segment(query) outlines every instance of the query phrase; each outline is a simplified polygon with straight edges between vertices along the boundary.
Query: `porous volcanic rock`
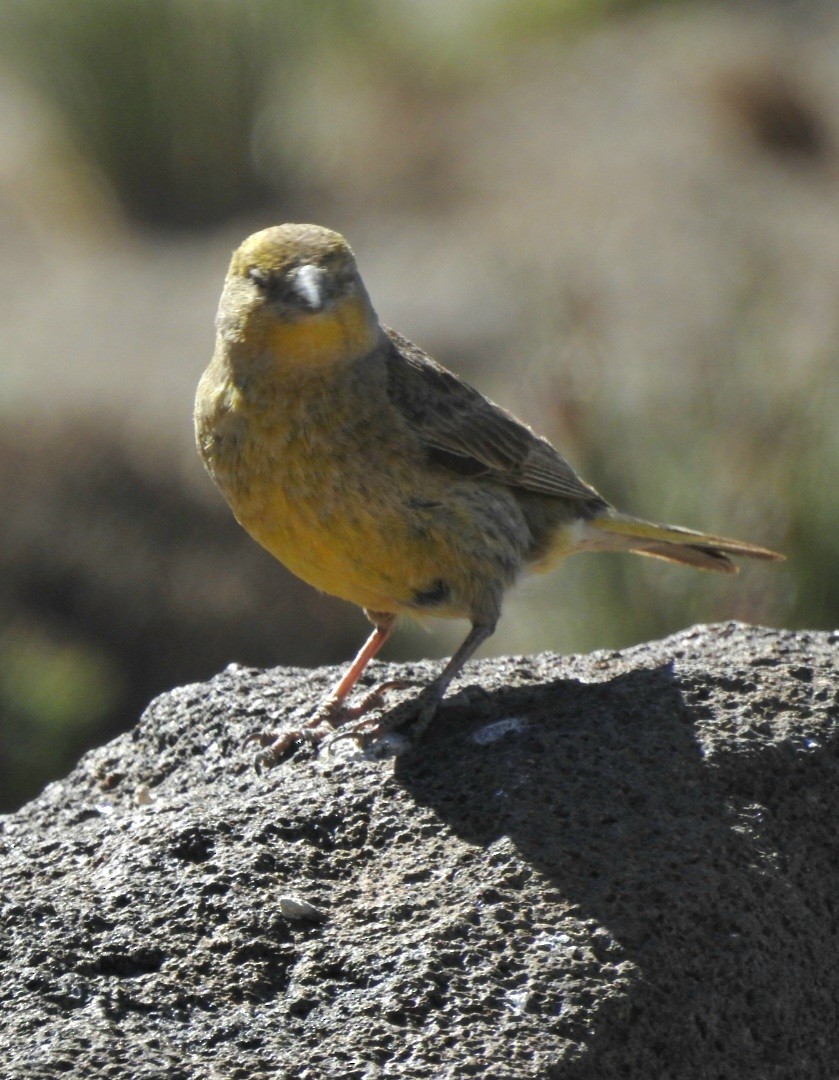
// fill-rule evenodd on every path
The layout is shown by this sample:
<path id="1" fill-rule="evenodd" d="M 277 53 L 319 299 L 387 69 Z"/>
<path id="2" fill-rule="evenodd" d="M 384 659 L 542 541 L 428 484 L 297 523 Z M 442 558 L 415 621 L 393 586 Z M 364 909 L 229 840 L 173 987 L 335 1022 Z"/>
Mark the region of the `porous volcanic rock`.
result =
<path id="1" fill-rule="evenodd" d="M 836 1007 L 839 996 L 839 633 L 787 632 L 729 624 L 701 628 L 621 652 L 489 660 L 469 665 L 466 678 L 484 690 L 453 698 L 419 746 L 391 760 L 369 760 L 344 741 L 317 757 L 307 749 L 265 775 L 255 773 L 245 735 L 281 724 L 324 692 L 335 671 L 229 669 L 205 684 L 179 688 L 153 702 L 133 731 L 86 755 L 72 773 L 3 823 L 0 844 L 1 1055 L 5 1080 L 208 1078 L 491 1078 L 790 1080 L 835 1075 L 839 1046 Z M 428 677 L 430 665 L 374 666 L 373 677 Z"/>

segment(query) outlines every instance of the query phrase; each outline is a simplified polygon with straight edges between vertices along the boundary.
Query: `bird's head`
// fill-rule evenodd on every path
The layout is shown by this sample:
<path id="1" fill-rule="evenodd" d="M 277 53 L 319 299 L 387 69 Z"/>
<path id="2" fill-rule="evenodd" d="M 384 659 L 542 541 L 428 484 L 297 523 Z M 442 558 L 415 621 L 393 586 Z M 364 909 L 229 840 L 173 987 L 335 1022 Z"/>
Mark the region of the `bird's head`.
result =
<path id="1" fill-rule="evenodd" d="M 252 234 L 233 254 L 217 316 L 218 333 L 231 346 L 241 345 L 256 352 L 274 351 L 279 362 L 292 366 L 351 360 L 370 351 L 376 343 L 380 328 L 350 248 L 340 233 L 312 224 L 284 224 Z"/>

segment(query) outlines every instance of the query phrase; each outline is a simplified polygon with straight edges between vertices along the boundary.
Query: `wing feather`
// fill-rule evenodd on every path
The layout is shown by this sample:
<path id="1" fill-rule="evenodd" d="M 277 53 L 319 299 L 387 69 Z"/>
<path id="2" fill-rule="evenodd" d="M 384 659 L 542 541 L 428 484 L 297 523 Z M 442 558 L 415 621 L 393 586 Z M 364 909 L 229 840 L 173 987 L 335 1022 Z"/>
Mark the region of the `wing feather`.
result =
<path id="1" fill-rule="evenodd" d="M 487 399 L 477 390 L 427 356 L 422 350 L 394 331 L 386 329 L 391 345 L 387 354 L 388 390 L 391 401 L 419 434 L 432 460 L 451 471 L 471 476 L 485 475 L 511 486 L 539 493 L 606 506 L 605 501 L 595 490 L 580 479 L 572 468 L 547 440 L 535 433 L 506 410 Z"/>

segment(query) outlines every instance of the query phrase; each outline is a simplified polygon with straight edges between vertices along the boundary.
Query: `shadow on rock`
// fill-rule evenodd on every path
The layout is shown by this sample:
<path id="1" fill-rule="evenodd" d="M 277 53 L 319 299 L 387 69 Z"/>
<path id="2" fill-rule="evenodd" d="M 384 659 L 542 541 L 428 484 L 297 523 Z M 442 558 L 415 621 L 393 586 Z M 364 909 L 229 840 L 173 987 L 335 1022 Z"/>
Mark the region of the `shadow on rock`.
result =
<path id="1" fill-rule="evenodd" d="M 451 752 L 415 753 L 397 762 L 397 777 L 418 803 L 431 807 L 447 827 L 509 867 L 508 886 L 482 899 L 514 909 L 522 882 L 543 874 L 546 890 L 555 889 L 557 925 L 532 927 L 532 935 L 557 933 L 557 954 L 568 950 L 561 917 L 568 914 L 589 928 L 576 979 L 584 1000 L 587 980 L 631 967 L 630 993 L 605 999 L 594 1031 L 577 1030 L 567 967 L 555 964 L 553 1000 L 549 980 L 529 1007 L 550 1016 L 568 1010 L 567 1036 L 587 1038 L 587 1054 L 578 1062 L 566 1061 L 555 1075 L 567 1078 L 618 1074 L 622 1058 L 633 1062 L 633 1075 L 672 1075 L 711 1044 L 718 1050 L 721 1076 L 737 1076 L 759 1046 L 761 1061 L 787 1061 L 813 1015 L 827 1015 L 833 950 L 823 946 L 836 938 L 835 914 L 821 883 L 833 874 L 837 846 L 812 835 L 813 805 L 836 780 L 836 735 L 820 747 L 771 742 L 747 727 L 711 754 L 702 728 L 710 713 L 706 687 L 695 704 L 670 663 L 589 685 L 571 681 L 493 692 L 479 708 L 485 724 L 466 728 L 477 707 L 445 709 L 436 737 L 452 744 Z M 730 685 L 727 690 L 743 710 L 751 702 Z M 519 925 L 530 914 L 518 911 Z"/>

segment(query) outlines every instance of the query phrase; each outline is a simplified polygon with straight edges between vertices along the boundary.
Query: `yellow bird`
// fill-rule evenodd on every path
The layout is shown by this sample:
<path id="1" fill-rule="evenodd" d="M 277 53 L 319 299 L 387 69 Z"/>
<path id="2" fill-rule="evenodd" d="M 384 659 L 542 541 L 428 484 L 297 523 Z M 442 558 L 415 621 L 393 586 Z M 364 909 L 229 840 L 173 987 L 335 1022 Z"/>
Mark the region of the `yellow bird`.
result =
<path id="1" fill-rule="evenodd" d="M 577 474 L 549 442 L 378 320 L 346 240 L 333 230 L 311 224 L 285 224 L 252 234 L 234 253 L 219 304 L 215 354 L 199 382 L 195 406 L 195 429 L 200 456 L 237 518 L 250 535 L 305 582 L 362 607 L 375 628 L 342 680 L 301 729 L 278 736 L 263 755 L 263 764 L 277 761 L 300 739 L 317 742 L 360 711 L 345 704 L 364 669 L 391 635 L 398 615 L 469 619 L 471 631 L 437 677 L 421 691 L 412 710 L 417 735 L 430 723 L 447 688 L 472 653 L 495 629 L 505 593 L 523 571 L 546 572 L 575 551 L 625 550 L 713 571 L 734 572 L 731 556 L 773 560 L 783 556 L 760 546 L 642 520 L 619 512 Z"/>

